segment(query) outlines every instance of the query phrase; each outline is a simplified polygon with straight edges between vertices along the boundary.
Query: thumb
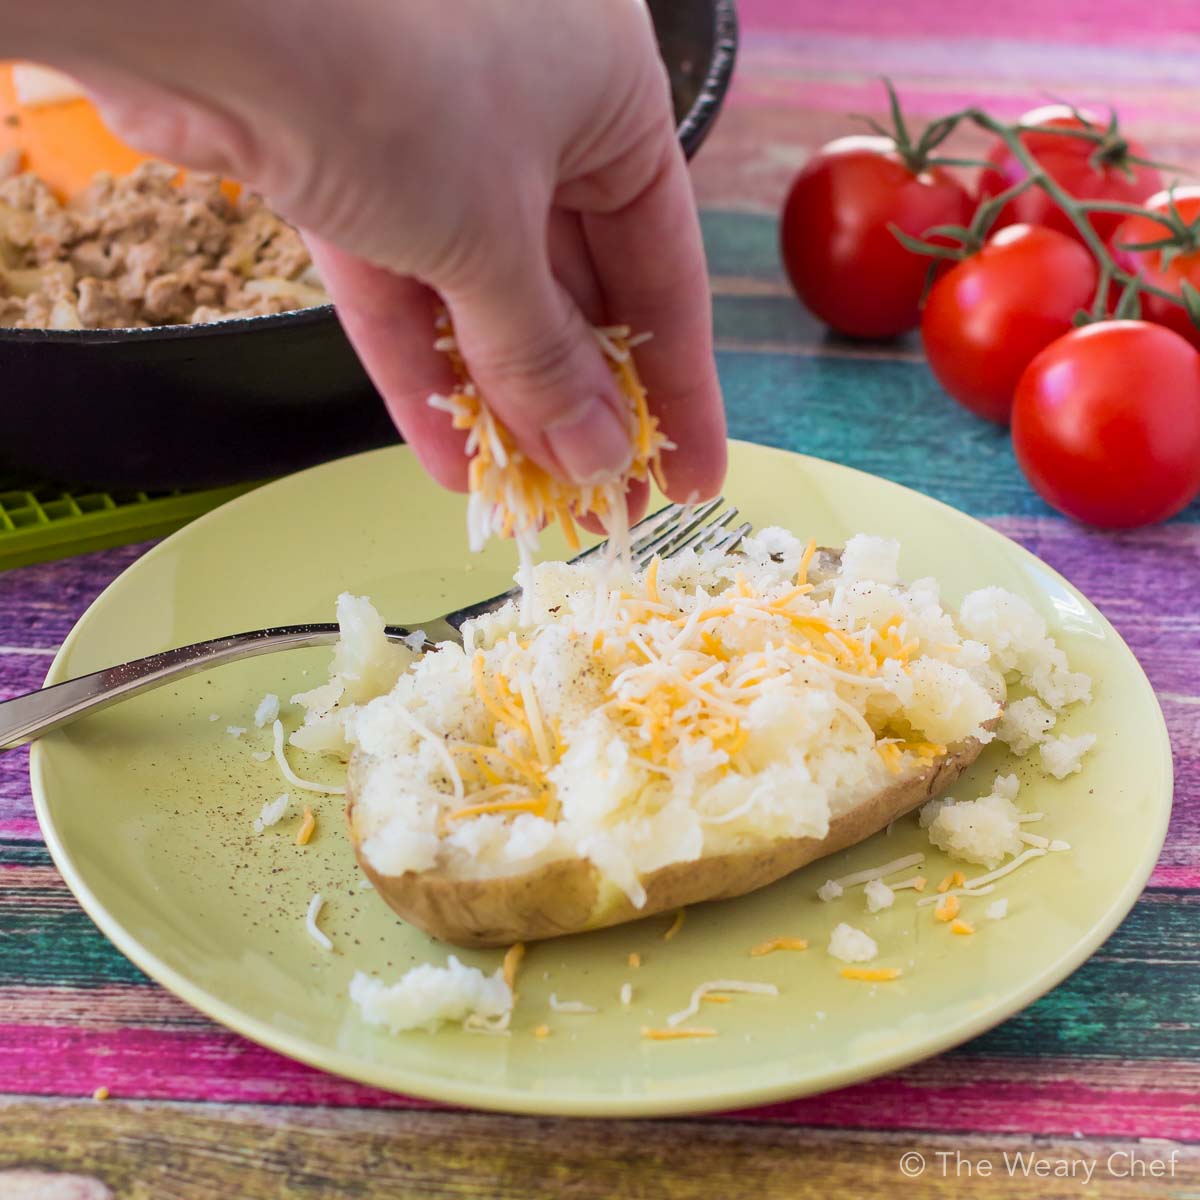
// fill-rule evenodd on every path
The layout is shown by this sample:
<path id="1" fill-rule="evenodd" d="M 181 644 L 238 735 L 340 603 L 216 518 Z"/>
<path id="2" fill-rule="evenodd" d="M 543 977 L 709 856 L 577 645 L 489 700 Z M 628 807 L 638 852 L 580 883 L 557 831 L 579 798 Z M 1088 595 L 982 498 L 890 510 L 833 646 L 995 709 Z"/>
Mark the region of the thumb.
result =
<path id="1" fill-rule="evenodd" d="M 617 478 L 629 467 L 633 450 L 628 405 L 587 322 L 572 298 L 555 279 L 544 254 L 527 256 L 508 274 L 494 267 L 469 289 L 443 293 L 452 318 L 459 349 L 489 407 L 510 430 L 523 452 L 545 469 L 566 480 L 581 484 L 597 484 Z"/>

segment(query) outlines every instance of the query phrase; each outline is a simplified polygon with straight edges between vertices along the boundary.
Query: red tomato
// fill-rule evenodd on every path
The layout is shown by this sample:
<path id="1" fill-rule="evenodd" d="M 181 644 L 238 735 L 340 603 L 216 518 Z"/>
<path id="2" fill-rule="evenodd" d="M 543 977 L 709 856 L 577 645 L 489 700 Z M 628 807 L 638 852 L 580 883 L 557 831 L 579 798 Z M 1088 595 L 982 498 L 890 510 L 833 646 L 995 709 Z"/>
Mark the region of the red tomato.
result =
<path id="1" fill-rule="evenodd" d="M 1151 284 L 1181 296 L 1184 280 L 1200 289 L 1200 244 L 1179 250 L 1164 263 L 1163 250 L 1134 252 L 1122 250 L 1121 244 L 1149 242 L 1171 235 L 1171 228 L 1149 217 L 1125 217 L 1112 236 L 1112 252 L 1120 266 Z M 1139 295 L 1143 317 L 1174 330 L 1200 348 L 1200 331 L 1191 320 L 1182 306 L 1145 292 Z M 1177 187 L 1173 193 L 1177 211 L 1188 224 L 1200 216 L 1200 186 Z M 1146 202 L 1146 208 L 1165 214 L 1168 210 L 1168 192 L 1160 192 Z"/>
<path id="2" fill-rule="evenodd" d="M 1070 517 L 1105 528 L 1133 527 L 1163 520 L 1182 510 L 1200 491 L 1200 353 L 1176 333 L 1145 321 L 1106 321 L 1077 329 L 1051 344 L 1028 366 L 1017 387 L 1012 428 L 1016 457 L 1027 478 L 1047 502 Z"/>
<path id="3" fill-rule="evenodd" d="M 1020 140 L 1051 176 L 1075 198 L 1139 203 L 1163 186 L 1157 169 L 1130 163 L 1131 176 L 1126 174 L 1117 160 L 1096 168 L 1088 161 L 1096 148 L 1092 142 L 1068 136 L 1043 133 L 1025 133 Z M 1004 206 L 998 224 L 1026 223 L 1046 226 L 1075 237 L 1079 236 L 1068 218 L 1047 194 L 1035 185 Z M 994 196 L 1026 178 L 1026 170 L 1002 141 L 997 141 L 986 157 L 998 169 L 981 171 L 979 188 L 981 200 Z M 1020 123 L 1080 129 L 1086 127 L 1066 106 L 1052 105 L 1025 113 Z M 1101 239 L 1107 239 L 1122 219 L 1121 215 L 1096 213 L 1090 219 Z M 1139 144 L 1125 139 L 1124 144 L 1129 153 L 1143 158 L 1146 152 Z M 1092 126 L 1103 130 L 1105 124 L 1097 119 Z"/>
<path id="4" fill-rule="evenodd" d="M 967 190 L 950 174 L 935 166 L 915 175 L 903 162 L 890 138 L 850 137 L 834 141 L 816 153 L 793 181 L 782 216 L 781 245 L 784 264 L 798 296 L 813 313 L 837 331 L 854 337 L 893 337 L 915 327 L 929 259 L 905 249 L 888 228 L 890 223 L 917 238 L 937 224 L 966 224 L 973 206 Z"/>
<path id="5" fill-rule="evenodd" d="M 1042 349 L 1071 330 L 1075 312 L 1092 304 L 1099 274 L 1091 255 L 1080 243 L 1058 232 L 1037 226 L 1017 225 L 1000 230 L 979 252 L 959 262 L 933 285 L 922 312 L 921 331 L 927 359 L 936 378 L 953 398 L 978 415 L 1006 425 L 1009 421 L 1015 388 L 1025 368 Z"/>

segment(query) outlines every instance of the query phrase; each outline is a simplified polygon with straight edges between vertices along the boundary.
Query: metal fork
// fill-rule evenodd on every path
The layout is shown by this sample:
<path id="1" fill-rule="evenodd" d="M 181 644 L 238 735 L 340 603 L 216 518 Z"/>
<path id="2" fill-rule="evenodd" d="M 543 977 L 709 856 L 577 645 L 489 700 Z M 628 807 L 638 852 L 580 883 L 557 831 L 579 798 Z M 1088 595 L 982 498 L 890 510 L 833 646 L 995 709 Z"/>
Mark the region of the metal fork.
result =
<path id="1" fill-rule="evenodd" d="M 181 678 L 225 664 L 282 650 L 333 645 L 340 634 L 335 623 L 316 623 L 262 629 L 220 637 L 155 654 L 0 702 L 0 752 L 12 749 L 96 711 Z M 752 528 L 748 522 L 731 528 L 738 513 L 737 507 L 724 508 L 721 497 L 696 507 L 671 505 L 633 525 L 632 559 L 637 569 L 644 569 L 656 555 L 667 559 L 686 549 L 731 551 Z M 400 641 L 420 630 L 430 643 L 461 639 L 460 628 L 466 620 L 494 611 L 519 593 L 516 588 L 414 627 L 386 626 L 388 640 Z M 583 562 L 601 552 L 606 543 L 602 542 L 569 560 Z"/>

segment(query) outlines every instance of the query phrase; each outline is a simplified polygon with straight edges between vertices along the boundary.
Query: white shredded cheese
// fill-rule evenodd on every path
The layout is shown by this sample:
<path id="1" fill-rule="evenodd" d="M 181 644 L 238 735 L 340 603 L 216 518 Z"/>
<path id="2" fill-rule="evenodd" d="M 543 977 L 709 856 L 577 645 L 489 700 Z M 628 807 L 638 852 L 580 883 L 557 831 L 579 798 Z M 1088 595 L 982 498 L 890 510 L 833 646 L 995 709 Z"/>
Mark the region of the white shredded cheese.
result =
<path id="1" fill-rule="evenodd" d="M 848 887 L 883 879 L 887 876 L 923 863 L 926 857 L 924 853 L 917 852 L 894 860 L 877 867 L 870 868 L 849 874 L 832 881 L 838 888 L 843 890 Z"/>
<path id="2" fill-rule="evenodd" d="M 272 759 L 272 753 L 268 751 L 255 751 L 250 755 L 255 761 L 262 762 L 266 762 Z"/>
<path id="3" fill-rule="evenodd" d="M 834 880 L 830 879 L 818 889 L 817 894 L 821 901 L 830 902 L 839 898 L 844 894 L 844 889 L 842 885 Z"/>
<path id="4" fill-rule="evenodd" d="M 303 779 L 296 774 L 287 762 L 284 750 L 284 735 L 281 721 L 277 719 L 273 722 L 274 756 L 281 772 L 286 780 L 299 789 L 321 794 L 338 795 L 345 795 L 345 787 L 319 784 L 313 781 Z"/>
<path id="5" fill-rule="evenodd" d="M 989 920 L 998 920 L 1003 919 L 1008 915 L 1009 900 L 1005 898 L 993 902 L 986 908 L 985 914 Z"/>
<path id="6" fill-rule="evenodd" d="M 666 1025 L 673 1028 L 699 1013 L 704 996 L 711 993 L 754 994 L 778 996 L 780 991 L 776 985 L 762 982 L 718 979 L 702 983 L 694 989 L 687 1007 L 666 1017 Z"/>
<path id="7" fill-rule="evenodd" d="M 590 1014 L 600 1011 L 596 1007 L 577 1000 L 559 1000 L 554 992 L 550 994 L 549 1001 L 549 1007 L 556 1012 L 566 1014 Z"/>
<path id="8" fill-rule="evenodd" d="M 982 876 L 967 880 L 965 886 L 966 890 L 978 892 L 982 885 L 991 883 L 1010 874 L 1024 864 L 1034 858 L 1044 856 L 1048 851 L 1035 847 L 1031 847 L 1003 866 Z"/>
<path id="9" fill-rule="evenodd" d="M 947 896 L 975 897 L 989 894 L 995 890 L 994 884 L 989 883 L 978 887 L 967 886 L 949 889 L 945 892 L 921 898 L 917 902 L 917 907 L 925 907 L 931 905 L 940 904 Z"/>
<path id="10" fill-rule="evenodd" d="M 327 951 L 333 951 L 333 944 L 327 936 L 318 926 L 317 921 L 324 903 L 321 893 L 315 893 L 311 898 L 307 911 L 305 924 L 308 935 L 323 949 Z"/>
<path id="11" fill-rule="evenodd" d="M 619 999 L 622 1006 L 627 1007 L 631 1004 L 633 995 L 632 985 L 628 982 L 624 982 L 621 986 L 619 993 Z"/>
<path id="12" fill-rule="evenodd" d="M 245 727 L 231 725 L 226 728 L 225 732 L 233 739 L 239 739 L 246 731 Z"/>

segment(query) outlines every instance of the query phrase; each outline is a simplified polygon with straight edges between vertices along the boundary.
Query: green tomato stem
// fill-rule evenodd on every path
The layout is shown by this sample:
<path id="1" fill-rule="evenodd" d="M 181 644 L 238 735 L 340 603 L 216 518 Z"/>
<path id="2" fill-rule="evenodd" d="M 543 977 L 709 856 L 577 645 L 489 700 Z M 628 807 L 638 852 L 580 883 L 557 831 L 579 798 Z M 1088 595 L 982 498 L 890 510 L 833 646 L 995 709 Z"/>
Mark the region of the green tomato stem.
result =
<path id="1" fill-rule="evenodd" d="M 1048 195 L 1065 214 L 1095 258 L 1102 275 L 1127 287 L 1135 277 L 1118 266 L 1088 219 L 1087 211 L 1129 211 L 1123 207 L 1115 209 L 1108 207 L 1111 202 L 1089 202 L 1076 200 L 1047 172 L 1023 144 L 1020 135 L 1028 130 L 1000 122 L 978 108 L 965 109 L 965 117 L 978 127 L 1000 138 L 1015 158 L 1026 171 L 1029 179 Z M 1151 294 L 1186 308 L 1184 302 L 1178 295 L 1139 279 L 1140 291 L 1145 294 Z M 1044 132 L 1058 132 L 1052 127 L 1047 127 Z M 1133 212 L 1145 212 L 1130 206 Z"/>

